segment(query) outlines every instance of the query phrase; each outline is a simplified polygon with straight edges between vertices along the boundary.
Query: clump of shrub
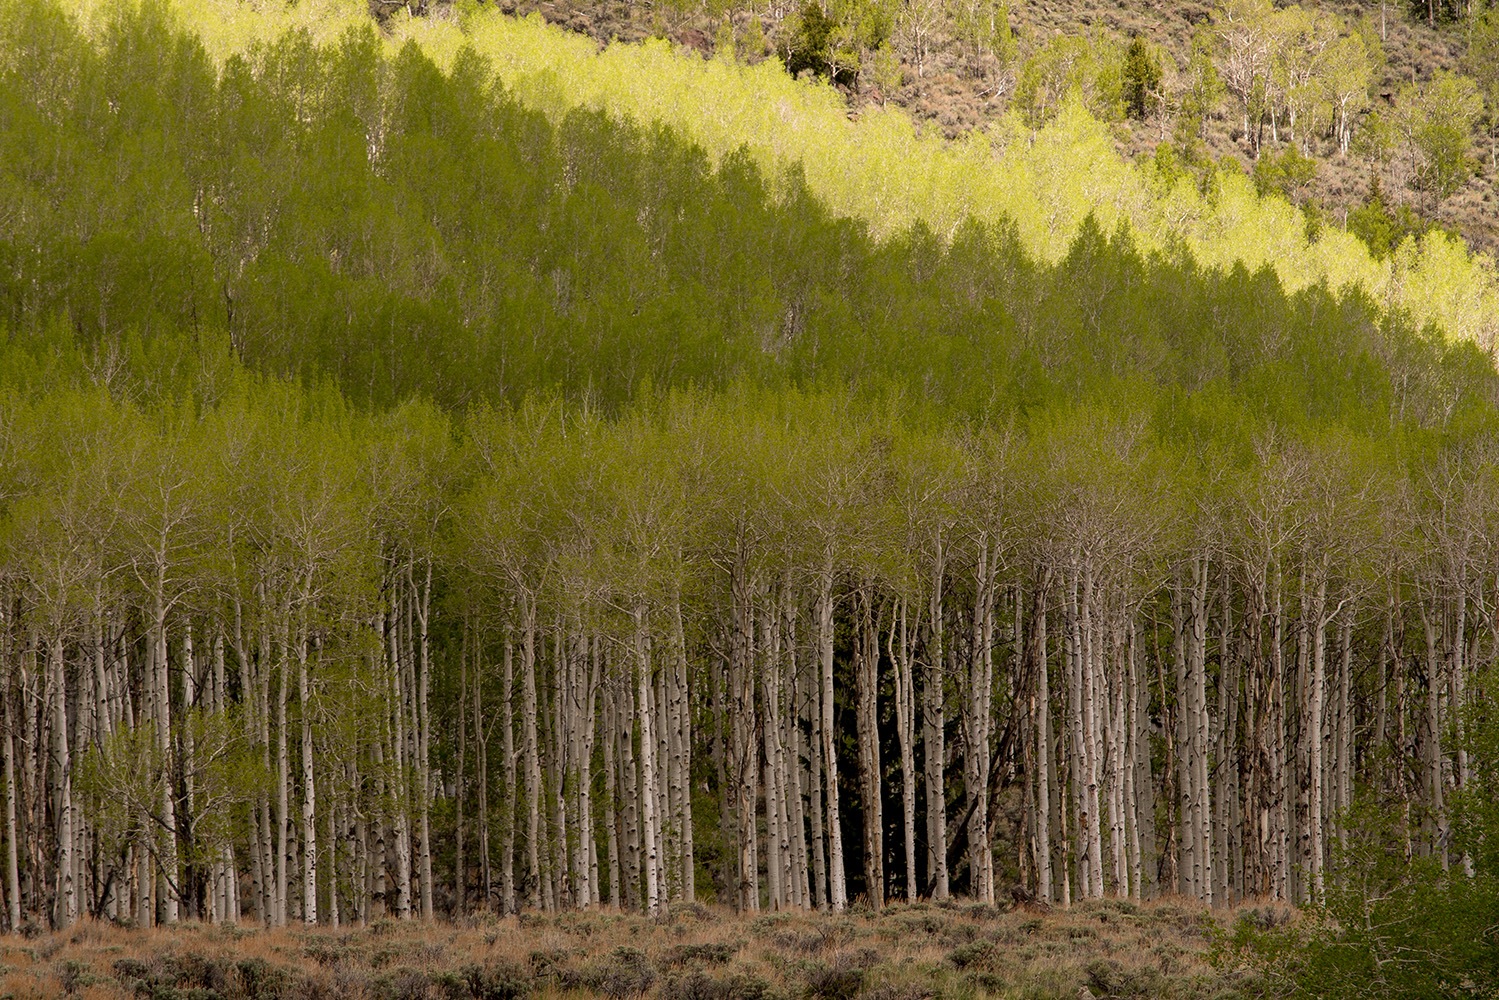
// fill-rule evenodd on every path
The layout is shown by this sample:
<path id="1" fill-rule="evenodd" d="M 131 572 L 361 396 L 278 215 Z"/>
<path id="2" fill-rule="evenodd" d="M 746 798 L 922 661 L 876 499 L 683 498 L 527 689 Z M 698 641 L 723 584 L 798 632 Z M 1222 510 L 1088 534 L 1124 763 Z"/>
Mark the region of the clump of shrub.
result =
<path id="1" fill-rule="evenodd" d="M 912 982 L 895 982 L 882 984 L 869 990 L 865 995 L 865 1000 L 935 1000 L 937 992 L 928 985 Z"/>
<path id="2" fill-rule="evenodd" d="M 613 950 L 608 957 L 593 965 L 584 976 L 584 984 L 612 1000 L 619 1000 L 642 995 L 650 989 L 656 978 L 655 970 L 642 951 L 628 947 L 618 947 Z"/>
<path id="3" fill-rule="evenodd" d="M 862 990 L 866 970 L 856 965 L 845 962 L 837 962 L 830 965 L 816 965 L 809 969 L 804 979 L 804 995 L 807 1000 L 856 1000 Z"/>
<path id="4" fill-rule="evenodd" d="M 725 978 L 715 978 L 701 971 L 694 971 L 683 974 L 676 974 L 669 977 L 662 983 L 657 993 L 656 1000 L 774 1000 L 774 994 L 769 983 L 763 979 L 743 971 Z"/>
<path id="5" fill-rule="evenodd" d="M 929 937 L 941 933 L 947 926 L 948 920 L 937 913 L 931 912 L 927 904 L 920 904 L 910 908 L 909 912 L 902 912 L 894 907 L 885 911 L 886 915 L 895 917 L 900 931 L 906 934 L 923 934 Z"/>
<path id="6" fill-rule="evenodd" d="M 95 984 L 100 981 L 98 977 L 92 975 L 87 964 L 76 960 L 68 959 L 60 963 L 57 972 L 59 981 L 65 993 L 70 996 L 77 994 L 84 987 Z"/>
<path id="7" fill-rule="evenodd" d="M 981 967 L 986 964 L 993 951 L 993 945 L 987 941 L 975 941 L 957 946 L 951 950 L 948 957 L 950 962 L 959 970 L 965 970 L 971 967 Z"/>
<path id="8" fill-rule="evenodd" d="M 685 975 L 675 975 L 667 978 L 662 984 L 657 996 L 657 1000 L 724 1000 L 724 984 L 700 971 L 696 971 Z"/>
<path id="9" fill-rule="evenodd" d="M 230 988 L 232 973 L 230 963 L 224 958 L 208 958 L 195 952 L 188 952 L 167 960 L 167 971 L 179 988 L 197 988 L 225 994 Z"/>
<path id="10" fill-rule="evenodd" d="M 426 975 L 418 970 L 410 968 L 399 968 L 372 983 L 374 995 L 384 1000 L 427 1000 L 431 983 Z"/>
<path id="11" fill-rule="evenodd" d="M 340 965 L 346 958 L 345 949 L 341 946 L 318 941 L 304 945 L 303 952 L 304 956 L 311 959 L 321 967 L 328 967 Z"/>
<path id="12" fill-rule="evenodd" d="M 238 962 L 235 967 L 239 984 L 240 993 L 248 1000 L 278 1000 L 288 992 L 289 978 L 285 971 L 272 966 L 261 958 L 247 958 Z"/>
<path id="13" fill-rule="evenodd" d="M 520 968 L 508 963 L 502 963 L 490 966 L 468 965 L 457 971 L 446 973 L 439 977 L 437 983 L 443 990 L 448 1000 L 522 1000 L 530 993 L 530 984 Z"/>
<path id="14" fill-rule="evenodd" d="M 1146 966 L 1134 969 L 1127 969 L 1118 962 L 1096 958 L 1085 967 L 1086 986 L 1093 995 L 1124 1000 L 1144 1000 L 1168 995 L 1168 983 L 1157 968 Z"/>
<path id="15" fill-rule="evenodd" d="M 716 966 L 727 964 L 739 949 L 739 945 L 724 943 L 706 943 L 702 944 L 687 944 L 675 946 L 668 950 L 662 958 L 662 962 L 666 967 L 677 968 L 691 965 Z"/>
<path id="16" fill-rule="evenodd" d="M 533 976 L 537 978 L 557 978 L 563 973 L 568 971 L 569 961 L 569 953 L 561 949 L 532 950 L 527 959 Z"/>

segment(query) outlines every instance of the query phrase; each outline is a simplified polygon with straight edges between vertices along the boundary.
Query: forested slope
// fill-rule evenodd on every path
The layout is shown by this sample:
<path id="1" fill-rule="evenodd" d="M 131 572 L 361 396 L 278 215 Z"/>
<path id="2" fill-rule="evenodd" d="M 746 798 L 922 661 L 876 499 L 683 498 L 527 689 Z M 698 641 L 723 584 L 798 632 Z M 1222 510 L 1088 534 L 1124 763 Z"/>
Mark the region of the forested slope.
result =
<path id="1" fill-rule="evenodd" d="M 712 157 L 678 133 L 585 110 L 530 110 L 471 52 L 443 71 L 414 43 L 390 51 L 367 24 L 321 45 L 296 32 L 218 64 L 158 6 L 98 15 L 84 34 L 54 5 L 0 6 L 0 660 L 3 664 L 6 926 L 98 915 L 143 923 L 247 917 L 274 924 L 617 904 L 653 913 L 704 898 L 745 908 L 880 906 L 894 896 L 1084 898 L 1181 892 L 1203 900 L 1323 898 L 1343 848 L 1369 835 L 1457 872 L 1478 862 L 1459 808 L 1491 778 L 1492 759 L 1469 752 L 1470 708 L 1486 704 L 1495 639 L 1496 375 L 1486 353 L 1351 289 L 1286 288 L 1271 269 L 1207 268 L 1187 252 L 1147 252 L 1126 233 L 1083 221 L 1066 249 L 1037 258 L 1014 224 L 977 219 L 938 234 L 921 221 L 881 232 L 831 209 L 794 173 L 767 180 L 751 155 Z M 1360 802 L 1388 821 L 1374 831 L 1348 820 Z"/>
<path id="2" fill-rule="evenodd" d="M 1332 225 L 1311 235 L 1303 214 L 1280 196 L 1261 198 L 1246 174 L 1214 171 L 1203 189 L 1193 174 L 1159 169 L 1152 160 L 1132 164 L 1119 155 L 1108 130 L 1074 102 L 1056 99 L 1062 109 L 1037 130 L 1013 114 L 989 132 L 952 145 L 936 135 L 918 138 L 909 118 L 897 108 L 868 108 L 852 123 L 841 96 L 825 83 L 792 80 L 774 59 L 752 66 L 675 54 L 666 43 L 616 44 L 598 52 L 590 40 L 547 25 L 537 18 L 516 21 L 490 5 L 441 19 L 397 16 L 387 23 L 392 46 L 412 37 L 445 69 L 465 46 L 484 56 L 519 101 L 557 118 L 576 107 L 599 108 L 646 125 L 667 124 L 718 161 L 743 147 L 777 190 L 787 168 L 799 172 L 812 192 L 836 214 L 863 219 L 877 237 L 891 235 L 919 221 L 946 239 L 969 218 L 1014 225 L 1028 254 L 1045 262 L 1059 260 L 1090 215 L 1109 233 L 1125 222 L 1146 249 L 1184 248 L 1204 266 L 1271 265 L 1288 288 L 1357 285 L 1383 306 L 1408 310 L 1418 325 L 1434 322 L 1449 335 L 1473 339 L 1490 350 L 1499 327 L 1499 282 L 1491 257 L 1467 253 L 1460 241 L 1436 229 L 1377 262 L 1359 239 Z M 358 0 L 287 8 L 205 2 L 172 7 L 198 33 L 217 61 L 277 36 L 290 25 L 303 26 L 328 42 L 366 17 Z M 87 23 L 102 23 L 110 5 L 79 4 Z"/>

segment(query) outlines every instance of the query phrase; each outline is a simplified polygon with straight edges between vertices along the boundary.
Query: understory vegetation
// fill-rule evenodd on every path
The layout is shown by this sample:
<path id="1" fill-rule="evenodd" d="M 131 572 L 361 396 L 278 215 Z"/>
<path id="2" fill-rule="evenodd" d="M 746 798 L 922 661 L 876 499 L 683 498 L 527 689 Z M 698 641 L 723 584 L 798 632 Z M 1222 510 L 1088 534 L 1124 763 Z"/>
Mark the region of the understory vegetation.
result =
<path id="1" fill-rule="evenodd" d="M 619 1000 L 968 1000 L 1016 997 L 1031 1000 L 1075 1000 L 1085 991 L 1093 997 L 1150 1000 L 1243 997 L 1254 976 L 1217 970 L 1210 962 L 1211 920 L 1195 906 L 1101 901 L 1063 913 L 927 904 L 842 916 L 779 914 L 749 918 L 702 907 L 683 910 L 664 923 L 618 914 L 571 914 L 484 919 L 462 926 L 402 925 L 387 921 L 359 929 L 248 933 L 189 925 L 166 932 L 127 931 L 95 924 L 0 946 L 0 989 L 16 1000 L 76 996 L 90 1000 L 135 997 L 190 1000 L 517 1000 L 558 997 L 595 997 Z M 1286 913 L 1263 909 L 1256 918 L 1278 923 Z"/>

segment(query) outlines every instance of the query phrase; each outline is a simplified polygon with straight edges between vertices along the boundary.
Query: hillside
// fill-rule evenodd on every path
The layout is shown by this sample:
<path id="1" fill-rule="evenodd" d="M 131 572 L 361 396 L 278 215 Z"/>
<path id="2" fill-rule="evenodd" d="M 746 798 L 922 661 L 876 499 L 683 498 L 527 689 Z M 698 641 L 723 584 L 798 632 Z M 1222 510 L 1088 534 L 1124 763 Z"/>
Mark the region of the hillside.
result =
<path id="1" fill-rule="evenodd" d="M 1055 39 L 1084 37 L 1098 32 L 1125 41 L 1137 36 L 1148 40 L 1164 63 L 1163 93 L 1172 95 L 1140 120 L 1125 117 L 1116 124 L 1112 135 L 1120 151 L 1134 158 L 1150 156 L 1158 145 L 1171 142 L 1194 46 L 1214 41 L 1214 2 L 1163 4 L 1139 0 L 1116 3 L 1080 0 L 1064 3 L 1019 2 L 991 7 L 1007 23 L 1013 40 L 1001 54 L 976 61 L 954 13 L 983 4 L 937 6 L 917 0 L 892 8 L 888 46 L 899 72 L 867 59 L 868 71 L 839 84 L 852 110 L 889 103 L 907 110 L 918 123 L 930 123 L 950 139 L 999 127 L 1031 62 Z M 1410 172 L 1398 157 L 1382 164 L 1325 139 L 1312 145 L 1317 176 L 1295 196 L 1315 205 L 1332 224 L 1345 225 L 1348 213 L 1369 201 L 1371 177 L 1378 176 L 1389 201 L 1403 203 L 1460 233 L 1470 245 L 1489 252 L 1499 248 L 1499 214 L 1494 187 L 1495 166 L 1485 124 L 1479 121 L 1473 130 L 1475 176 L 1435 211 L 1410 188 Z M 766 52 L 783 54 L 795 31 L 794 5 L 772 5 L 763 10 L 554 0 L 501 0 L 499 7 L 509 13 L 538 15 L 550 22 L 591 37 L 601 45 L 663 37 L 706 56 L 726 45 L 726 20 L 740 37 L 760 31 L 766 41 L 740 56 L 757 62 Z M 1363 21 L 1380 48 L 1368 85 L 1371 109 L 1388 111 L 1403 85 L 1441 71 L 1460 72 L 1470 68 L 1467 56 L 1472 29 L 1454 18 L 1432 25 L 1407 6 L 1344 0 L 1309 0 L 1300 7 L 1335 16 L 1351 27 Z M 1250 171 L 1257 152 L 1236 129 L 1229 101 L 1219 100 L 1206 117 L 1200 155 L 1218 160 L 1228 156 Z M 919 59 L 913 18 L 932 25 L 922 35 Z M 376 2 L 370 8 L 381 14 L 401 6 Z M 441 17 L 442 4 L 431 7 Z"/>
<path id="2" fill-rule="evenodd" d="M 444 67 L 466 46 L 485 56 L 506 87 L 522 102 L 557 118 L 573 107 L 597 107 L 634 120 L 667 124 L 716 160 L 744 147 L 774 190 L 791 169 L 833 213 L 863 219 L 878 238 L 917 223 L 948 239 L 966 218 L 1014 225 L 1028 254 L 1042 261 L 1059 261 L 1090 214 L 1107 233 L 1127 221 L 1134 241 L 1146 252 L 1184 249 L 1202 266 L 1270 268 L 1290 291 L 1325 282 L 1333 290 L 1356 285 L 1384 307 L 1406 309 L 1418 325 L 1433 324 L 1446 335 L 1473 340 L 1488 349 L 1499 326 L 1499 284 L 1491 257 L 1470 254 L 1440 232 L 1405 240 L 1395 252 L 1376 260 L 1358 239 L 1333 226 L 1310 227 L 1304 214 L 1278 196 L 1260 198 L 1251 179 L 1232 170 L 1212 170 L 1205 182 L 1186 172 L 1127 162 L 1118 152 L 1112 132 L 1074 102 L 1064 100 L 1046 126 L 1034 131 L 1010 116 L 1002 130 L 956 143 L 918 134 L 906 114 L 893 107 L 867 109 L 850 122 L 843 96 L 825 83 L 792 81 L 773 60 L 753 66 L 676 54 L 666 44 L 612 45 L 599 52 L 590 41 L 531 19 L 517 20 L 485 7 L 458 16 L 412 18 L 401 12 L 386 25 L 392 48 L 414 38 Z M 364 20 L 363 8 L 339 3 L 267 8 L 210 1 L 178 5 L 177 13 L 200 31 L 210 53 L 219 60 L 295 25 L 306 25 L 316 38 L 331 40 Z"/>

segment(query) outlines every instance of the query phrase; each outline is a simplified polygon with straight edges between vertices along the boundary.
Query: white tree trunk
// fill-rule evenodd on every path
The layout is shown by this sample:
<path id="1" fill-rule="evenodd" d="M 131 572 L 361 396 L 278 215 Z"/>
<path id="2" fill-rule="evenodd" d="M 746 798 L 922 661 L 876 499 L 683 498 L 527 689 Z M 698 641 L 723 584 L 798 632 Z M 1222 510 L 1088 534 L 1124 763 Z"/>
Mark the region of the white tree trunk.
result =
<path id="1" fill-rule="evenodd" d="M 818 643 L 821 683 L 821 703 L 822 755 L 825 772 L 824 794 L 826 802 L 826 827 L 829 851 L 829 894 L 831 907 L 836 912 L 842 912 L 847 906 L 846 884 L 840 822 L 836 745 L 834 741 L 834 715 L 835 699 L 833 669 L 834 662 L 833 607 L 832 591 L 833 573 L 831 564 L 823 568 L 817 600 Z"/>

